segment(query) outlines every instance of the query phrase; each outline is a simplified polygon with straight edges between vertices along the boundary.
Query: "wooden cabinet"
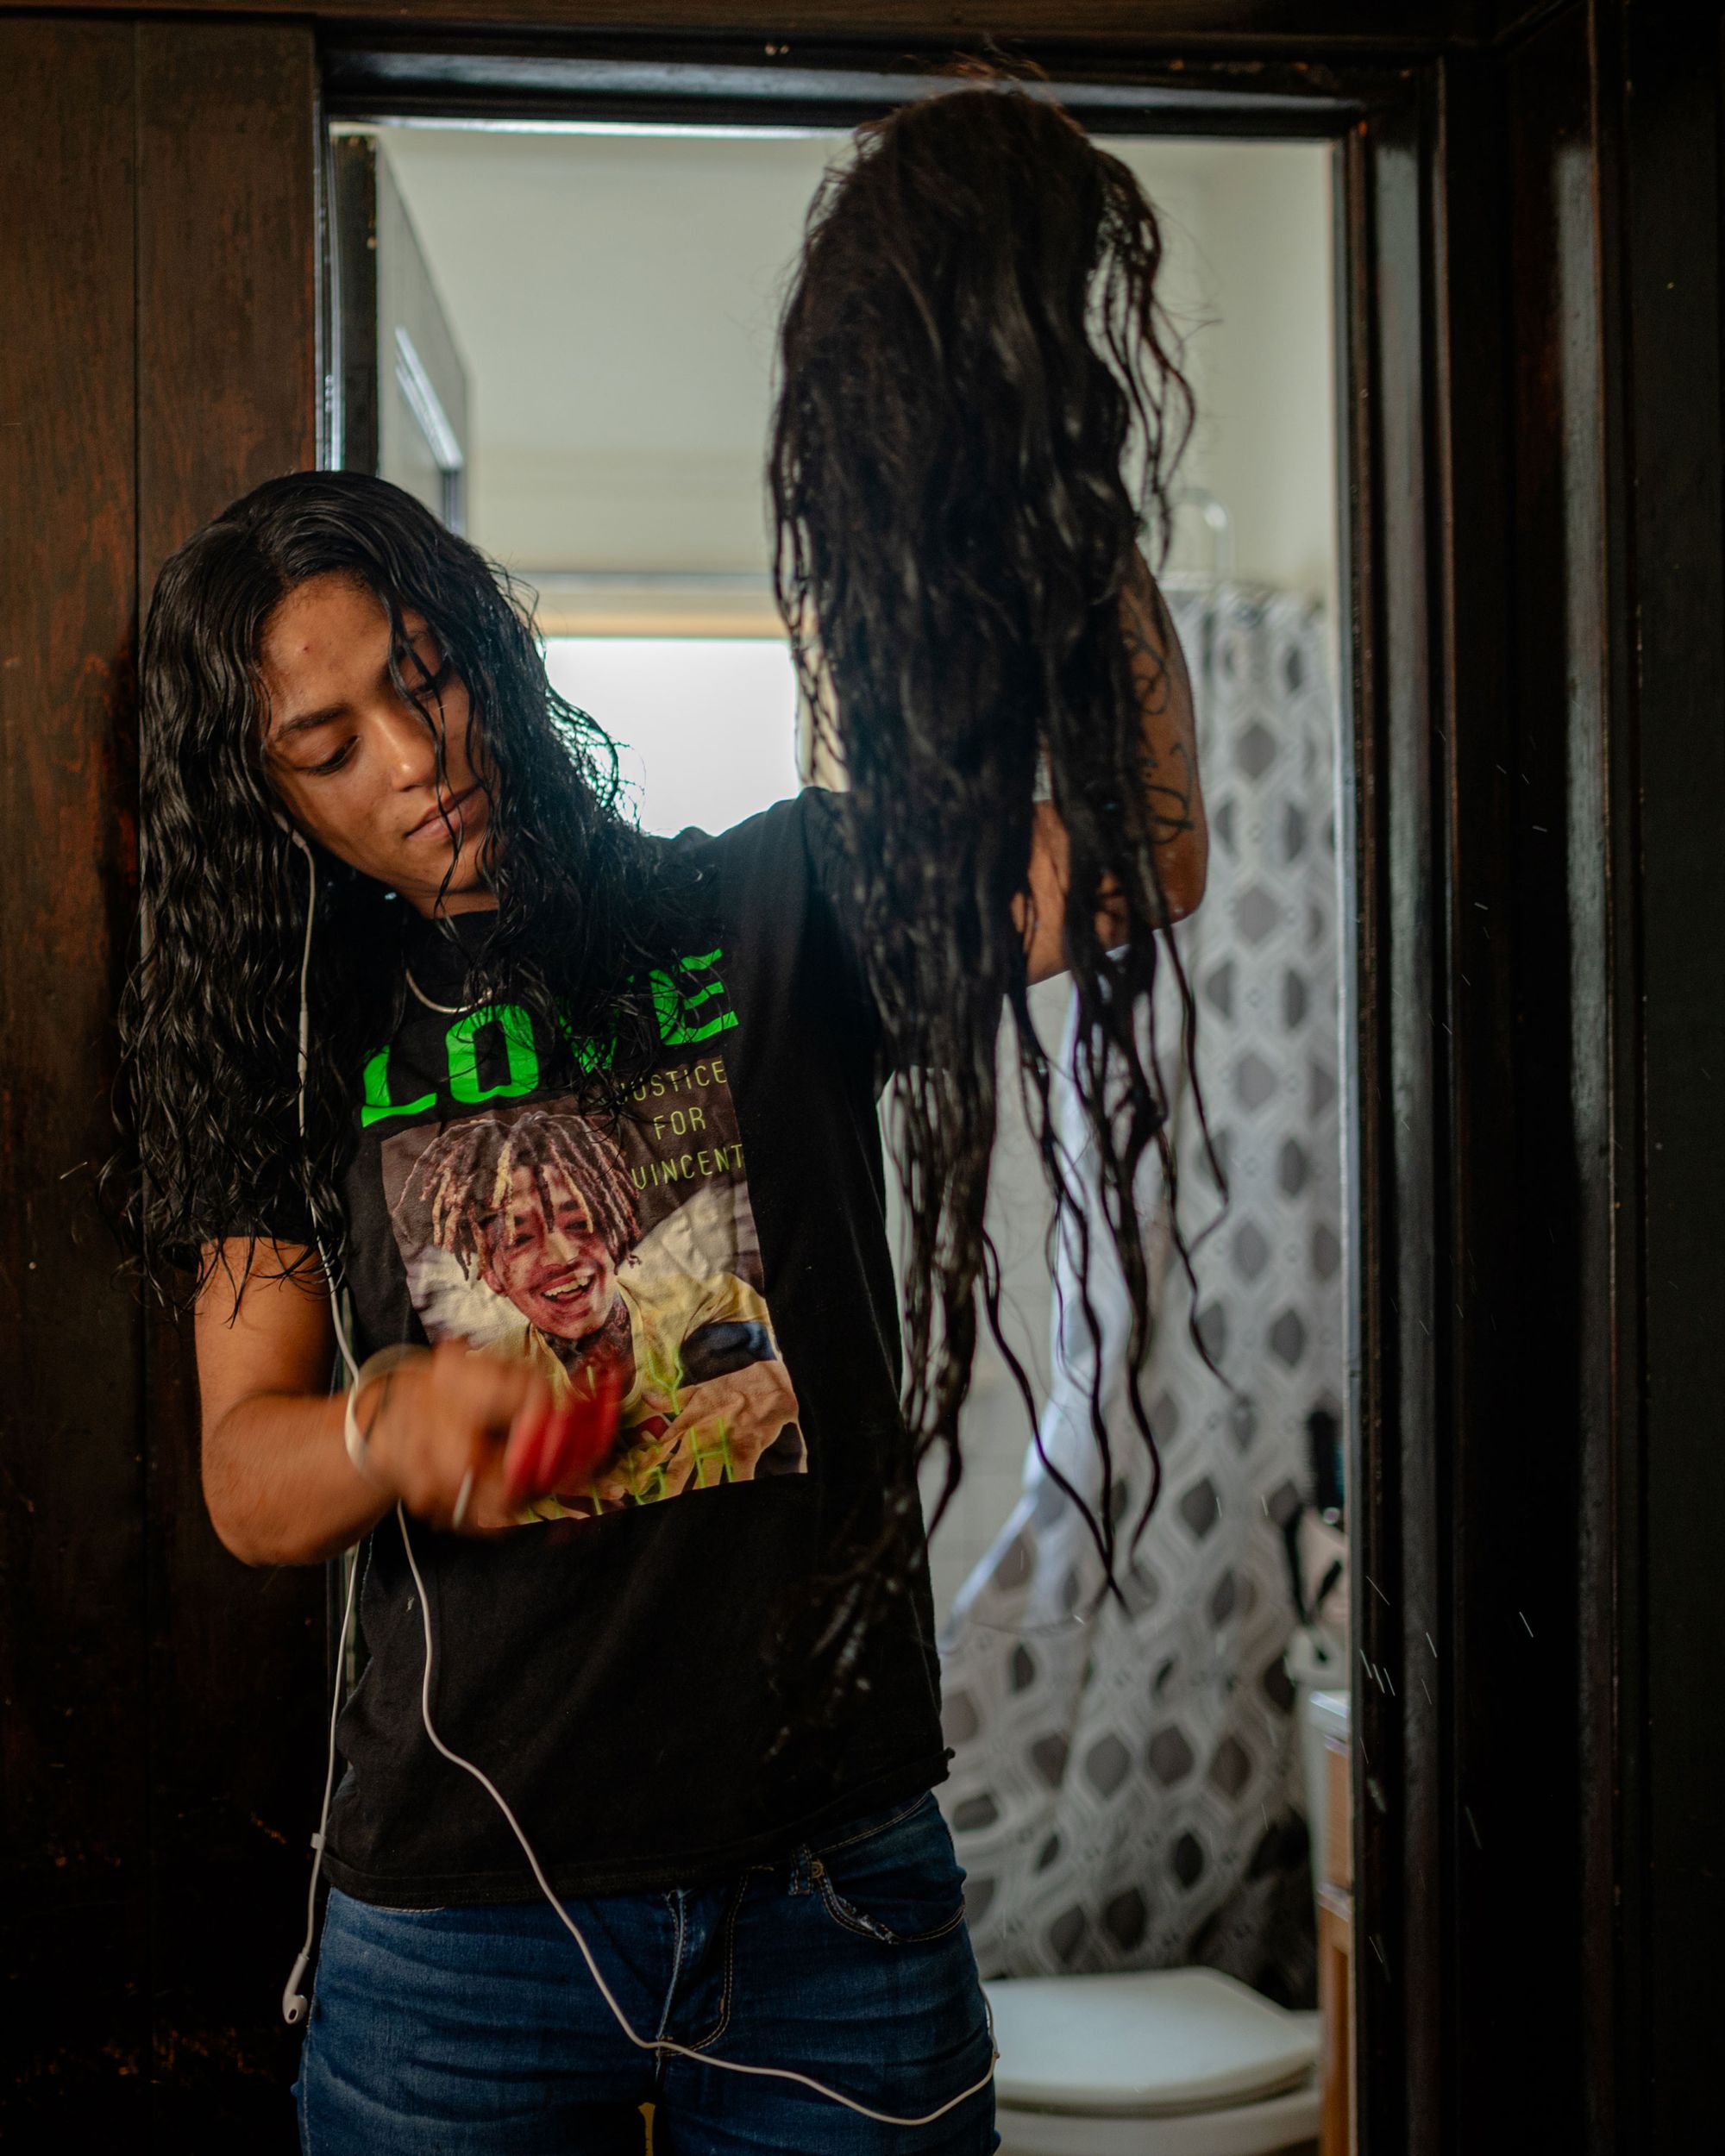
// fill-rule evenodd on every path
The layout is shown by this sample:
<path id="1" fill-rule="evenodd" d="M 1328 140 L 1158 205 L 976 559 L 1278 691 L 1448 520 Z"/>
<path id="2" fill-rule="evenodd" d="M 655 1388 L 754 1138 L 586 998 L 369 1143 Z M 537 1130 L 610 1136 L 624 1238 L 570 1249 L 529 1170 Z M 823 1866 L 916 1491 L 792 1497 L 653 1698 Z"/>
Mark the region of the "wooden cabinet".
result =
<path id="1" fill-rule="evenodd" d="M 1353 1927 L 1350 1746 L 1346 1740 L 1327 1733 L 1324 1739 L 1325 1801 L 1322 1860 L 1317 1901 L 1319 2000 L 1323 2028 L 1320 2156 L 1352 2156 L 1358 2135 L 1353 2108 L 1353 2043 L 1352 1964 Z"/>

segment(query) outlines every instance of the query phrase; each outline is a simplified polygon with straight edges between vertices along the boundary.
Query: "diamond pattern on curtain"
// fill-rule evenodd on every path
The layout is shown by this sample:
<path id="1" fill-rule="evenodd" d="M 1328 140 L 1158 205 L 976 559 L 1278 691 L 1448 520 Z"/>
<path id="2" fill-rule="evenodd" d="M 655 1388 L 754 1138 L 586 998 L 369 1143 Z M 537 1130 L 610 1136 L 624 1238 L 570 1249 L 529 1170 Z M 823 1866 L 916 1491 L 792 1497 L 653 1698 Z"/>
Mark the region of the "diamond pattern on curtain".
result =
<path id="1" fill-rule="evenodd" d="M 1170 967 L 1157 1013 L 1188 1239 L 1221 1218 L 1197 1250 L 1198 1329 L 1237 1396 L 1208 1370 L 1190 1339 L 1191 1293 L 1170 1245 L 1161 1169 L 1153 1152 L 1140 1171 L 1139 1206 L 1151 1235 L 1157 1323 L 1141 1387 L 1164 1467 L 1164 1493 L 1123 1576 L 1125 1600 L 1093 1608 L 1102 1567 L 1082 1521 L 1031 1449 L 1020 1502 L 957 1601 L 941 1644 L 952 1778 L 940 1794 L 965 1867 L 971 1932 L 985 1976 L 1211 1965 L 1292 2004 L 1310 2003 L 1314 1984 L 1313 1921 L 1294 1689 L 1283 1662 L 1296 1624 L 1283 1530 L 1309 1491 L 1308 1417 L 1320 1407 L 1339 1420 L 1345 1401 L 1335 781 L 1336 717 L 1320 610 L 1289 594 L 1226 583 L 1167 592 L 1194 681 L 1201 762 L 1213 841 L 1206 900 L 1174 931 L 1196 999 L 1199 1082 L 1231 1195 L 1223 1211 L 1177 1047 L 1180 1010 Z M 1101 1486 L 1088 1414 L 1092 1343 L 1077 1298 L 1073 1248 L 1057 1252 L 1052 1388 L 1038 1428 L 1046 1454 L 1094 1504 Z M 1148 1494 L 1149 1466 L 1126 1407 L 1125 1293 L 1104 1238 L 1090 1289 L 1101 1323 L 1102 1399 L 1117 1463 L 1128 1463 L 1115 1516 L 1130 1524 Z M 1088 1206 L 1101 1204 L 1072 1082 L 1070 1025 L 1057 1071 L 1057 1126 Z"/>

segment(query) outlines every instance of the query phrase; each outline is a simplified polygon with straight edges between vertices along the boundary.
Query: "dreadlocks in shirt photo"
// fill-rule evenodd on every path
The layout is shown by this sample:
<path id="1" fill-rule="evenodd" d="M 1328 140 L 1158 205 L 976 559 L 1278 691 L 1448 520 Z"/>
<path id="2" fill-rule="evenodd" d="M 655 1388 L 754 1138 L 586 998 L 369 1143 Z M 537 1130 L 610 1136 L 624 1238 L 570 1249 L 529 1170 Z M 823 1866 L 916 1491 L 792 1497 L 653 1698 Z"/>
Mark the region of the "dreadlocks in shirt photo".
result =
<path id="1" fill-rule="evenodd" d="M 720 1192 L 707 1181 L 643 1239 L 637 1191 L 618 1144 L 566 1100 L 454 1121 L 427 1142 L 405 1132 L 384 1145 L 385 1187 L 402 1173 L 391 1218 L 427 1338 L 501 1338 L 502 1352 L 518 1354 L 545 1376 L 555 1401 L 614 1371 L 621 1405 L 616 1441 L 584 1490 L 549 1493 L 528 1508 L 542 1518 L 653 1501 L 716 1482 L 804 1468 L 794 1396 L 759 1288 L 738 1274 L 754 1248 L 736 1249 L 737 1218 L 748 1221 L 746 1188 Z M 713 1250 L 714 1232 L 731 1236 L 731 1247 Z M 708 1235 L 687 1232 L 704 1215 Z"/>

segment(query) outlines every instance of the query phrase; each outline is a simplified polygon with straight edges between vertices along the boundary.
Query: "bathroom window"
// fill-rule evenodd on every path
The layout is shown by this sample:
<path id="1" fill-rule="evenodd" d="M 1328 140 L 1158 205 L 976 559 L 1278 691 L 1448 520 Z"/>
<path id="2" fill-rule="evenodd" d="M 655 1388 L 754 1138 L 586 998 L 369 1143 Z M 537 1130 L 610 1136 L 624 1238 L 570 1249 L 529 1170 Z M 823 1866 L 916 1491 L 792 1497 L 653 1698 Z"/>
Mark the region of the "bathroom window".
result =
<path id="1" fill-rule="evenodd" d="M 716 833 L 796 791 L 796 690 L 788 648 L 781 637 L 552 636 L 546 638 L 547 672 L 557 690 L 575 705 L 597 715 L 620 745 L 620 765 L 643 830 L 669 835 L 692 824 Z"/>

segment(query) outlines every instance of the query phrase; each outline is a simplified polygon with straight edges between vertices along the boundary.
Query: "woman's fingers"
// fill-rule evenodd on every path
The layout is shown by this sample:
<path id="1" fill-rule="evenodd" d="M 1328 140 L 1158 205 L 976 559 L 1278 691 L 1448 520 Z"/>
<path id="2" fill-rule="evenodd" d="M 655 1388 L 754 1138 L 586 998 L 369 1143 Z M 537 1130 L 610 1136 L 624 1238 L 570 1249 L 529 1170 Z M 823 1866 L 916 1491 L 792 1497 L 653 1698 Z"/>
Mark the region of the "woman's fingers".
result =
<path id="1" fill-rule="evenodd" d="M 505 1450 L 503 1465 L 505 1492 L 510 1501 L 518 1503 L 527 1496 L 539 1495 L 539 1472 L 543 1456 L 545 1435 L 556 1419 L 548 1388 L 542 1397 L 530 1397 L 516 1411 Z"/>
<path id="2" fill-rule="evenodd" d="M 568 1402 L 567 1414 L 559 1430 L 559 1447 L 555 1487 L 572 1488 L 586 1482 L 612 1450 L 620 1410 L 620 1381 L 614 1367 L 602 1374 L 591 1395 L 577 1392 Z"/>
<path id="3" fill-rule="evenodd" d="M 618 1417 L 619 1383 L 613 1371 L 600 1379 L 591 1395 L 577 1389 L 548 1417 L 539 1439 L 532 1495 L 574 1489 L 585 1483 L 612 1449 Z"/>
<path id="4" fill-rule="evenodd" d="M 422 1402 L 421 1449 L 429 1501 L 412 1507 L 435 1525 L 460 1531 L 474 1529 L 481 1520 L 492 1520 L 507 1505 L 520 1503 L 514 1487 L 533 1472 L 540 1438 L 553 1407 L 550 1389 L 544 1377 L 524 1362 L 476 1351 L 462 1339 L 442 1342 L 434 1351 Z"/>
<path id="5" fill-rule="evenodd" d="M 487 1429 L 508 1430 L 529 1405 L 549 1406 L 551 1395 L 546 1379 L 524 1361 L 467 1349 L 461 1343 L 460 1353 L 447 1365 L 447 1394 L 451 1401 Z"/>
<path id="6" fill-rule="evenodd" d="M 572 1403 L 567 1401 L 551 1413 L 546 1421 L 538 1451 L 536 1479 L 536 1495 L 554 1491 L 565 1483 L 574 1413 Z"/>
<path id="7" fill-rule="evenodd" d="M 623 1388 L 616 1368 L 577 1373 L 573 1389 L 557 1403 L 545 1378 L 528 1363 L 471 1349 L 464 1340 L 441 1343 L 433 1356 L 420 1451 L 423 1466 L 420 1504 L 409 1506 L 439 1526 L 472 1533 L 493 1532 L 524 1503 L 554 1492 L 585 1488 L 614 1450 Z M 461 1507 L 461 1488 L 471 1476 L 467 1505 Z"/>

